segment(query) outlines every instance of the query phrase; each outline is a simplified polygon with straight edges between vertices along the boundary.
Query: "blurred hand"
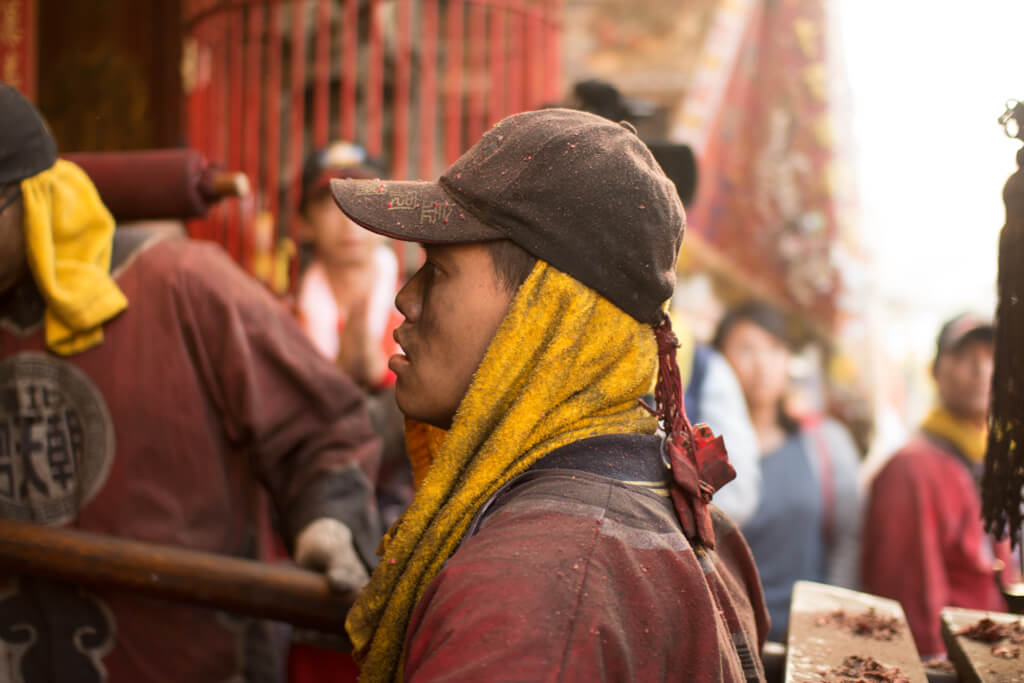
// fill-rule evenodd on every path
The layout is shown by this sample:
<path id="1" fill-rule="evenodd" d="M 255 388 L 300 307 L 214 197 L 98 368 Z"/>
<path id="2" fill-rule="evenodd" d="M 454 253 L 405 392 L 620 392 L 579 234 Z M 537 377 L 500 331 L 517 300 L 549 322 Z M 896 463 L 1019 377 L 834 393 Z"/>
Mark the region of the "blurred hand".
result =
<path id="1" fill-rule="evenodd" d="M 353 545 L 351 532 L 347 526 L 337 520 L 330 518 L 319 518 L 312 522 L 302 530 L 296 541 L 294 559 L 299 566 L 325 573 L 331 588 L 340 592 L 359 589 L 368 582 L 369 576 Z"/>
<path id="2" fill-rule="evenodd" d="M 379 339 L 375 339 L 370 331 L 369 318 L 369 300 L 368 297 L 354 301 L 350 309 L 339 339 L 339 352 L 336 364 L 358 384 L 365 389 L 373 389 L 385 372 L 387 361 Z"/>

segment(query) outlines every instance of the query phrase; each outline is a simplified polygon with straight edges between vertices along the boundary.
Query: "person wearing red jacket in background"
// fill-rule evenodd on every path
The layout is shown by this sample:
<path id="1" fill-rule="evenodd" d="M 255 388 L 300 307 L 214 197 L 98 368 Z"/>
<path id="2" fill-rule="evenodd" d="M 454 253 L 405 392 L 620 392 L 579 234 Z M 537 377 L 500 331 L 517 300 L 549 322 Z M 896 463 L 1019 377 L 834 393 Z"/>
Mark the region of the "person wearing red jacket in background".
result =
<path id="1" fill-rule="evenodd" d="M 939 612 L 946 606 L 1002 611 L 1007 609 L 995 577 L 996 558 L 1008 560 L 1008 545 L 995 543 L 983 530 L 978 484 L 987 440 L 986 421 L 993 364 L 993 327 L 990 321 L 965 313 L 945 323 L 939 335 L 932 370 L 938 393 L 938 404 L 925 419 L 918 433 L 886 463 L 871 484 L 862 538 L 862 583 L 865 591 L 898 600 L 905 611 L 920 654 L 925 659 L 944 654 Z"/>

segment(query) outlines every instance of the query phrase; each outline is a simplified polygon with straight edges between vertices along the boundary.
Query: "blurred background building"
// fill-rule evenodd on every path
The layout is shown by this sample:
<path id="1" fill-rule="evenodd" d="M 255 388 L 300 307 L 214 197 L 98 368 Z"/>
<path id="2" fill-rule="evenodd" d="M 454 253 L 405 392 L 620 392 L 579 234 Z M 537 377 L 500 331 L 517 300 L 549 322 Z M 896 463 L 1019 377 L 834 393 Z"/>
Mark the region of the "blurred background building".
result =
<path id="1" fill-rule="evenodd" d="M 963 5 L 873 0 L 689 0 L 679 3 L 585 0 L 0 0 L 0 78 L 18 86 L 40 105 L 65 153 L 189 146 L 215 162 L 247 174 L 256 192 L 244 200 L 223 202 L 188 227 L 192 238 L 216 240 L 255 275 L 285 294 L 296 276 L 298 177 L 305 154 L 329 140 L 348 139 L 362 146 L 396 177 L 434 177 L 490 125 L 509 113 L 564 101 L 572 83 L 589 77 L 611 81 L 639 106 L 638 126 L 645 139 L 688 143 L 698 156 L 699 174 L 674 306 L 688 317 L 698 337 L 707 336 L 724 306 L 753 295 L 786 310 L 806 347 L 794 381 L 816 402 L 874 426 L 883 451 L 900 442 L 931 400 L 926 368 L 939 321 L 962 309 L 992 310 L 996 236 L 1002 219 L 999 187 L 1013 167 L 1013 146 L 994 125 L 1004 98 L 1020 93 L 1012 48 L 1024 8 L 1012 0 Z"/>

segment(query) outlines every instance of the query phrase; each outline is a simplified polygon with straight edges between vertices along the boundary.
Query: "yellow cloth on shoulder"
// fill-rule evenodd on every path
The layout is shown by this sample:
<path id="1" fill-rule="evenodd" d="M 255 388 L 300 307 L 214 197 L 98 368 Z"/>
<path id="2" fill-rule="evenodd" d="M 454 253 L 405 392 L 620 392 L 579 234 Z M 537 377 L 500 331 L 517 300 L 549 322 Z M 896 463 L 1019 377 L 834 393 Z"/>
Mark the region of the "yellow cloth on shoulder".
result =
<path id="1" fill-rule="evenodd" d="M 104 341 L 102 325 L 125 309 L 128 302 L 109 273 L 115 223 L 88 176 L 74 163 L 59 158 L 51 168 L 21 181 L 24 209 L 24 229 L 28 262 L 38 288 L 46 304 L 45 329 L 47 346 L 59 355 L 70 355 L 84 351 Z"/>
<path id="2" fill-rule="evenodd" d="M 941 438 L 953 444 L 967 459 L 976 464 L 983 462 L 987 446 L 987 428 L 975 426 L 958 419 L 946 409 L 941 407 L 935 407 L 926 417 L 921 426 L 922 430 Z"/>
<path id="3" fill-rule="evenodd" d="M 656 343 L 652 328 L 631 318 L 596 292 L 541 260 L 520 288 L 487 351 L 457 411 L 450 430 L 418 431 L 410 424 L 414 436 L 435 451 L 427 468 L 421 460 L 416 469 L 425 473 L 411 505 L 381 543 L 381 562 L 347 617 L 346 627 L 361 665 L 361 682 L 401 680 L 405 632 L 416 604 L 445 561 L 454 553 L 474 515 L 493 493 L 551 451 L 570 443 L 603 434 L 633 433 L 654 434 L 658 423 L 638 403 L 638 399 L 652 390 L 658 367 Z"/>

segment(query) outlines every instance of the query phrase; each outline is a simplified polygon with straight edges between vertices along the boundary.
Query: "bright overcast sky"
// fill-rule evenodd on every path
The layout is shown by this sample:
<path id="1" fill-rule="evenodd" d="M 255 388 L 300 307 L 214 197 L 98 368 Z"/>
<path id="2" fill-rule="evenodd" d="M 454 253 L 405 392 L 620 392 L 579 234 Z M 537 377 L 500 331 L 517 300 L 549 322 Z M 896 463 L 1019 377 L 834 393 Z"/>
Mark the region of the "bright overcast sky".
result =
<path id="1" fill-rule="evenodd" d="M 1014 155 L 1020 143 L 1006 138 L 996 122 L 1008 98 L 1024 99 L 1024 70 L 1020 52 L 1024 41 L 1024 0 L 837 0 L 853 102 L 852 120 L 858 159 L 863 238 L 874 256 L 880 293 L 916 322 L 902 331 L 915 349 L 934 339 L 939 321 L 967 308 L 990 312 L 993 306 L 998 233 L 1005 217 L 1000 188 L 1015 168 Z"/>

